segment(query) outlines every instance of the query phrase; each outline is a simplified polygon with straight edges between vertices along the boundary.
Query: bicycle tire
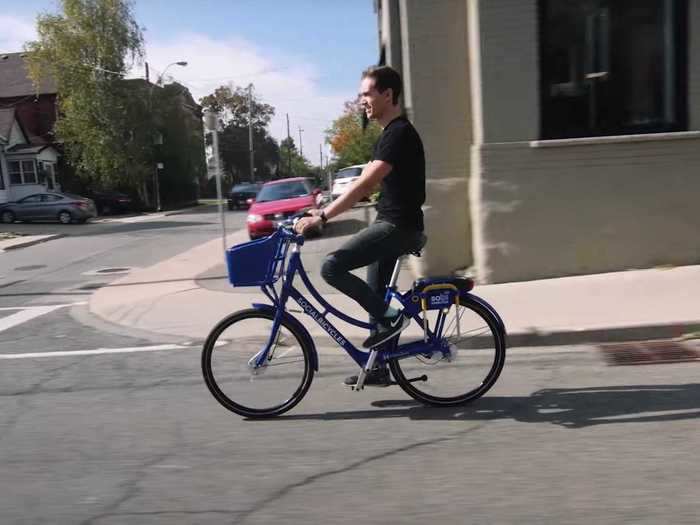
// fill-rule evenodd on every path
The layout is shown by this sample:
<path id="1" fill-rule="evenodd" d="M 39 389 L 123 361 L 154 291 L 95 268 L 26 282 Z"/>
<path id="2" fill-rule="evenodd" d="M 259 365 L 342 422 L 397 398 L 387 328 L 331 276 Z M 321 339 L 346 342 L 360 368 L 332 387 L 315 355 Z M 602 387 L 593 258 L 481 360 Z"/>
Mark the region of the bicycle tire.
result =
<path id="1" fill-rule="evenodd" d="M 201 365 L 205 382 L 210 392 L 220 404 L 232 412 L 248 418 L 261 418 L 277 416 L 291 409 L 300 402 L 310 387 L 314 373 L 310 348 L 305 338 L 294 325 L 283 320 L 281 325 L 295 340 L 303 357 L 303 375 L 298 386 L 290 396 L 278 404 L 262 408 L 249 406 L 233 399 L 223 391 L 217 379 L 212 366 L 212 359 L 218 346 L 226 345 L 235 349 L 245 346 L 237 341 L 229 343 L 222 343 L 218 340 L 229 328 L 243 321 L 254 319 L 263 320 L 271 322 L 274 318 L 274 312 L 266 312 L 254 309 L 249 309 L 236 312 L 226 317 L 215 326 L 207 337 L 203 348 Z M 257 353 L 253 349 L 240 351 L 242 357 L 251 357 Z M 252 383 L 254 378 L 248 369 L 249 376 L 242 375 L 240 379 L 246 379 Z"/>
<path id="2" fill-rule="evenodd" d="M 492 312 L 474 300 L 468 295 L 462 295 L 460 299 L 460 309 L 471 311 L 485 322 L 493 342 L 493 358 L 486 374 L 477 386 L 457 395 L 443 396 L 426 391 L 430 377 L 425 380 L 411 379 L 406 372 L 412 365 L 418 373 L 425 373 L 429 371 L 428 366 L 435 366 L 438 362 L 425 363 L 417 357 L 407 357 L 389 360 L 389 366 L 396 382 L 409 396 L 424 403 L 435 406 L 452 406 L 465 404 L 482 396 L 494 385 L 502 370 L 505 362 L 506 352 L 505 333 L 501 330 L 499 321 Z M 451 368 L 452 373 L 459 375 L 460 371 L 455 372 L 456 368 Z M 470 351 L 457 348 L 459 353 Z M 482 344 L 485 342 L 483 337 L 478 344 Z M 466 373 L 470 370 L 462 370 Z M 449 366 L 446 361 L 445 366 Z"/>

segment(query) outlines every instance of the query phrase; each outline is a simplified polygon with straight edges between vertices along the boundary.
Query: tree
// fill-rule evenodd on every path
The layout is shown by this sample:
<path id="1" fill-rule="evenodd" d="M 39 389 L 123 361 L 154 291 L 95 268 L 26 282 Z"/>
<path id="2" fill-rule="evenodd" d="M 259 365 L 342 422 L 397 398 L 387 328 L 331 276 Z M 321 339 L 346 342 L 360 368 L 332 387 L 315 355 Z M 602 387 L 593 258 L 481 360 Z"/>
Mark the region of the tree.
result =
<path id="1" fill-rule="evenodd" d="M 296 177 L 305 177 L 309 176 L 312 170 L 308 162 L 298 151 L 292 138 L 288 137 L 280 142 L 280 165 L 278 171 L 279 178 Z"/>
<path id="2" fill-rule="evenodd" d="M 373 147 L 381 133 L 381 128 L 373 121 L 363 130 L 360 102 L 348 101 L 345 105 L 343 114 L 334 121 L 330 129 L 326 130 L 326 140 L 332 147 L 336 155 L 335 167 L 339 168 L 368 162 L 371 158 Z"/>
<path id="3" fill-rule="evenodd" d="M 274 174 L 279 163 L 280 151 L 277 143 L 269 134 L 267 128 L 274 113 L 274 108 L 258 99 L 252 88 L 221 86 L 211 94 L 201 98 L 200 103 L 204 108 L 218 112 L 222 126 L 219 143 L 219 148 L 228 184 L 250 180 L 249 128 L 249 107 L 248 88 L 252 91 L 251 102 L 255 177 L 256 181 L 269 180 Z"/>
<path id="4" fill-rule="evenodd" d="M 133 62 L 143 58 L 143 36 L 133 16 L 131 2 L 127 0 L 60 0 L 61 14 L 41 14 L 37 21 L 38 40 L 27 43 L 29 74 L 37 86 L 43 75 L 50 75 L 56 82 L 58 94 L 58 117 L 56 125 L 57 138 L 63 143 L 70 162 L 79 174 L 105 185 L 130 183 L 135 187 L 150 175 L 144 159 L 152 154 L 153 126 L 147 112 L 146 90 L 139 90 L 139 98 L 134 99 L 134 91 L 123 79 Z"/>

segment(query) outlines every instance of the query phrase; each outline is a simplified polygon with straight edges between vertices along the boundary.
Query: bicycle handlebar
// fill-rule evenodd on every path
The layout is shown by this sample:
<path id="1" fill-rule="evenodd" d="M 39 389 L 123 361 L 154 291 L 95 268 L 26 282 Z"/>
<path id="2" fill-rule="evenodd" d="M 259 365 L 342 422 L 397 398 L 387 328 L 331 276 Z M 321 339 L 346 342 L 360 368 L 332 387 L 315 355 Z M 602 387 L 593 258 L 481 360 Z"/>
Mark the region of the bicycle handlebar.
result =
<path id="1" fill-rule="evenodd" d="M 288 238 L 294 243 L 300 246 L 304 244 L 305 239 L 304 235 L 296 234 L 294 230 L 294 226 L 297 220 L 303 217 L 312 216 L 307 212 L 303 212 L 294 215 L 284 220 L 279 223 L 279 230 Z"/>

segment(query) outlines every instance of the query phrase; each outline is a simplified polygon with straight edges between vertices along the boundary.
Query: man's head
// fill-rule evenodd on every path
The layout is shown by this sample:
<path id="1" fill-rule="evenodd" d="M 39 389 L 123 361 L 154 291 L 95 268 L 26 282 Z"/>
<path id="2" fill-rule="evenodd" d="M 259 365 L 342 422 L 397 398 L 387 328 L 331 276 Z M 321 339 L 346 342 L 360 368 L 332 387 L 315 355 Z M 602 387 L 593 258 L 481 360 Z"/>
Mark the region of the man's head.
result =
<path id="1" fill-rule="evenodd" d="M 398 102 L 401 91 L 401 77 L 395 70 L 387 66 L 376 66 L 363 71 L 359 95 L 361 106 L 365 111 L 368 118 L 374 120 L 380 120 L 389 113 L 394 113 L 398 108 Z"/>

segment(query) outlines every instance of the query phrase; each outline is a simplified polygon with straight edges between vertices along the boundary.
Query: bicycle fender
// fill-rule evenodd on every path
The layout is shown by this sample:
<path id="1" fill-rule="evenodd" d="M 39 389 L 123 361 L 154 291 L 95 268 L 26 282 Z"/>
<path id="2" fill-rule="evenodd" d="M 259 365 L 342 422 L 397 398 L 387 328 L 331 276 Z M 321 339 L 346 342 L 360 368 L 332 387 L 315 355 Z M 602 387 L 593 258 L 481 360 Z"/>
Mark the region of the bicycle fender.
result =
<path id="1" fill-rule="evenodd" d="M 287 312 L 284 312 L 284 319 L 291 325 L 298 330 L 301 336 L 305 339 L 311 350 L 311 363 L 315 371 L 318 371 L 319 367 L 319 363 L 318 356 L 314 341 L 308 331 L 300 321 Z M 273 315 L 277 312 L 276 307 L 267 304 L 253 303 L 252 307 L 258 311 L 267 312 Z"/>
<path id="2" fill-rule="evenodd" d="M 496 321 L 499 329 L 504 338 L 507 334 L 506 328 L 504 323 L 502 319 L 498 313 L 493 306 L 483 299 L 477 296 L 470 293 L 466 293 L 461 297 L 466 297 L 470 300 L 473 301 L 481 306 L 491 313 Z"/>

